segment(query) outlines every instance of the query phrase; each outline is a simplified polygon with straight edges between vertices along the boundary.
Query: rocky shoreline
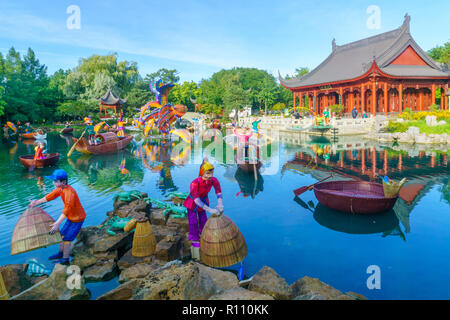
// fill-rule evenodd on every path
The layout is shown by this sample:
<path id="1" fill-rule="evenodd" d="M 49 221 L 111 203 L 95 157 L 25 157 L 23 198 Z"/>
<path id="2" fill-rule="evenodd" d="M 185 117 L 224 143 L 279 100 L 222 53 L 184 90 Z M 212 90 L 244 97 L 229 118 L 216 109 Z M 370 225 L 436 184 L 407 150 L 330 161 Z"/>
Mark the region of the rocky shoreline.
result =
<path id="1" fill-rule="evenodd" d="M 249 279 L 239 281 L 236 274 L 225 270 L 212 268 L 191 260 L 187 218 L 165 218 L 162 213 L 164 209 L 154 209 L 142 199 L 135 199 L 129 202 L 116 198 L 113 211 L 107 212 L 107 218 L 101 225 L 82 228 L 73 247 L 71 266 L 56 265 L 50 276 L 37 277 L 32 278 L 25 273 L 27 264 L 3 265 L 3 278 L 12 300 L 88 300 L 92 298 L 85 284 L 91 282 L 108 281 L 117 277 L 120 285 L 116 288 L 100 296 L 96 300 L 358 300 L 367 298 L 352 292 L 344 293 L 314 278 L 303 277 L 290 285 L 270 267 L 265 266 Z M 105 224 L 114 217 L 127 217 L 138 218 L 144 216 L 149 218 L 157 241 L 156 251 L 152 256 L 141 258 L 132 257 L 131 251 L 133 232 L 127 233 L 122 230 L 114 230 L 115 235 L 107 234 Z M 77 265 L 82 274 L 75 289 L 71 290 L 67 286 L 71 272 L 67 269 Z M 148 196 L 142 192 L 143 199 Z"/>
<path id="2" fill-rule="evenodd" d="M 450 135 L 445 133 L 441 134 L 430 134 L 420 133 L 419 128 L 411 126 L 406 132 L 382 133 L 375 133 L 372 135 L 367 136 L 367 139 L 374 140 L 381 142 L 393 142 L 413 144 L 418 144 L 440 146 L 445 147 L 450 145 Z"/>

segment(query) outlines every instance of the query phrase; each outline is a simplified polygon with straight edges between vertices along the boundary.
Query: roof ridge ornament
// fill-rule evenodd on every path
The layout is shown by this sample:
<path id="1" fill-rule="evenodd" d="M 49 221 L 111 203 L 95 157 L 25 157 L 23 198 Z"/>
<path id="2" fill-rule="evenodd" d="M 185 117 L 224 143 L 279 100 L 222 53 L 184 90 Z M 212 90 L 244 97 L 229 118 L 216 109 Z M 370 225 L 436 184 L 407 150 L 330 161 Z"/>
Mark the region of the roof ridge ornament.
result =
<path id="1" fill-rule="evenodd" d="M 410 33 L 410 21 L 411 17 L 410 17 L 407 12 L 404 17 L 403 27 L 402 25 L 402 27 L 409 33 Z"/>
<path id="2" fill-rule="evenodd" d="M 335 38 L 333 38 L 332 43 L 332 51 L 335 51 L 337 46 L 336 47 L 336 43 Z"/>

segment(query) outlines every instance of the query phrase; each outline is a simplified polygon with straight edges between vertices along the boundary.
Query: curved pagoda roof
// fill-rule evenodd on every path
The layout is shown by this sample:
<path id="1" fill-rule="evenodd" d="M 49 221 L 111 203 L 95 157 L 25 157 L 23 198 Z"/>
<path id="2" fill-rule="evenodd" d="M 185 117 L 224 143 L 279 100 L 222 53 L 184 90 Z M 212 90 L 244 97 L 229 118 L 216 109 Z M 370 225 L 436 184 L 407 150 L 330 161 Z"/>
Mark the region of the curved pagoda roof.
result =
<path id="1" fill-rule="evenodd" d="M 409 77 L 413 78 L 434 77 L 446 78 L 450 77 L 450 73 L 447 67 L 435 61 L 424 52 L 414 40 L 410 33 L 410 16 L 406 14 L 402 26 L 394 30 L 343 45 L 336 45 L 334 38 L 332 44 L 332 52 L 321 64 L 309 73 L 301 77 L 290 79 L 284 79 L 279 75 L 280 84 L 290 89 L 327 84 L 339 81 L 352 80 L 365 74 L 371 67 L 374 61 L 381 71 L 386 74 L 395 77 Z M 390 64 L 405 52 L 410 55 L 414 55 L 417 62 L 415 65 L 407 65 L 400 62 Z"/>
<path id="2" fill-rule="evenodd" d="M 118 97 L 112 92 L 111 88 L 109 88 L 106 94 L 101 98 L 100 99 L 101 103 L 107 105 L 114 105 L 121 104 L 119 105 L 126 103 L 127 100 L 126 99 L 122 99 Z"/>

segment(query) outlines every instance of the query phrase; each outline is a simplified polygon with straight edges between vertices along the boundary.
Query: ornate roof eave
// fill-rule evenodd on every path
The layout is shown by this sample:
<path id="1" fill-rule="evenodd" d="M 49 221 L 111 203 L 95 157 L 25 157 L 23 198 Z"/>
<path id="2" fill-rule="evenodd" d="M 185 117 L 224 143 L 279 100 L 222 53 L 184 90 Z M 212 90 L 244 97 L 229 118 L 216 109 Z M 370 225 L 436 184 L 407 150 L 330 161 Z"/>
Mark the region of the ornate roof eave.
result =
<path id="1" fill-rule="evenodd" d="M 439 77 L 434 76 L 430 77 L 426 77 L 410 76 L 412 77 L 391 75 L 381 70 L 375 60 L 373 60 L 371 66 L 368 71 L 361 75 L 355 78 L 348 79 L 317 84 L 310 85 L 306 86 L 292 87 L 287 87 L 282 83 L 282 79 L 285 81 L 279 73 L 280 84 L 287 89 L 290 90 L 311 89 L 323 86 L 332 85 L 336 85 L 345 83 L 350 82 L 355 82 L 361 80 L 370 76 L 374 75 L 391 79 L 418 79 L 422 80 L 435 79 L 437 80 L 442 79 L 448 79 L 450 78 L 445 76 Z"/>

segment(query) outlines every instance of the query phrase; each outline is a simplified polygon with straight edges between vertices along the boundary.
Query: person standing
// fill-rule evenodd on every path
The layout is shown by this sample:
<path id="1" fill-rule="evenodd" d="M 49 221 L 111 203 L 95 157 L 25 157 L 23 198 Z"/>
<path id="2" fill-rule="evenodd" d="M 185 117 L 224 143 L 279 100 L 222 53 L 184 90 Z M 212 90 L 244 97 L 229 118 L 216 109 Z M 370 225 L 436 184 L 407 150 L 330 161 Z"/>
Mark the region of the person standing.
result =
<path id="1" fill-rule="evenodd" d="M 352 112 L 352 116 L 354 120 L 356 118 L 358 113 L 356 107 L 353 107 Z"/>
<path id="2" fill-rule="evenodd" d="M 201 165 L 198 177 L 191 182 L 189 195 L 184 202 L 184 206 L 187 207 L 189 224 L 189 234 L 188 239 L 192 241 L 191 250 L 192 258 L 196 260 L 200 259 L 200 236 L 207 220 L 206 211 L 213 215 L 224 211 L 221 187 L 217 178 L 213 177 L 214 171 L 214 166 L 205 158 Z M 218 205 L 214 208 L 209 207 L 209 203 L 208 194 L 213 186 L 217 197 Z"/>
<path id="3" fill-rule="evenodd" d="M 76 191 L 68 183 L 68 176 L 65 170 L 60 169 L 56 169 L 51 176 L 45 176 L 53 181 L 53 183 L 56 188 L 50 193 L 38 200 L 31 200 L 29 206 L 30 208 L 55 199 L 61 197 L 64 204 L 64 208 L 60 217 L 51 226 L 50 234 L 57 231 L 61 223 L 66 219 L 66 221 L 62 228 L 59 230 L 63 241 L 59 246 L 59 252 L 49 257 L 49 260 L 55 260 L 54 263 L 68 264 L 71 246 L 71 243 L 76 237 L 80 231 L 86 217 L 85 211 L 81 204 Z"/>

